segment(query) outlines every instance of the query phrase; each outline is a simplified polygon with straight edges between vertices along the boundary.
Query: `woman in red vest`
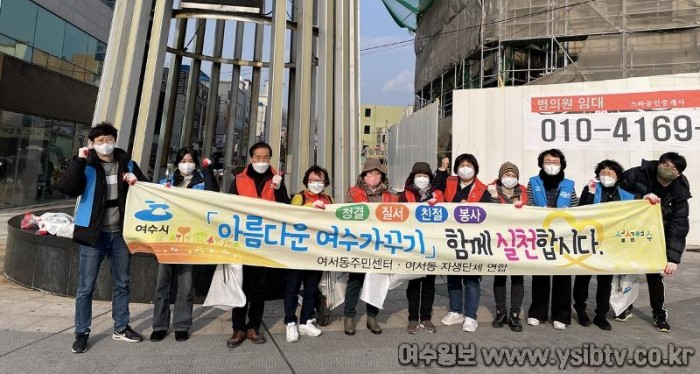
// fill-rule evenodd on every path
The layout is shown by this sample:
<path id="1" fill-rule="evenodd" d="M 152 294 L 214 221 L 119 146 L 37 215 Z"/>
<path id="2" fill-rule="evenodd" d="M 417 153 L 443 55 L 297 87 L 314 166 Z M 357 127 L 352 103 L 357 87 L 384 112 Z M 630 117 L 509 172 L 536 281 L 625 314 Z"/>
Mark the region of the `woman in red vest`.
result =
<path id="1" fill-rule="evenodd" d="M 489 194 L 485 194 L 486 187 L 477 177 L 479 170 L 478 160 L 471 154 L 461 154 L 456 158 L 453 170 L 456 176 L 448 176 L 448 170 L 449 163 L 444 160 L 441 166 L 435 174 L 435 186 L 444 192 L 445 202 L 467 203 L 476 202 L 491 202 Z M 445 325 L 463 324 L 462 330 L 468 332 L 474 332 L 478 326 L 476 313 L 478 308 L 480 295 L 480 276 L 448 275 L 449 313 L 440 322 Z"/>
<path id="2" fill-rule="evenodd" d="M 268 286 L 268 281 L 277 269 L 254 266 L 243 266 L 243 290 L 246 296 L 247 305 L 232 309 L 232 320 L 233 334 L 227 341 L 227 347 L 232 348 L 239 347 L 247 338 L 254 344 L 264 344 L 266 340 L 259 330 L 261 325 L 264 309 L 264 303 Z M 240 173 L 236 176 L 230 188 L 229 193 L 287 204 L 289 203 L 289 197 L 281 175 L 270 165 L 272 150 L 270 146 L 262 141 L 252 145 L 249 151 L 251 163 Z M 249 319 L 246 325 L 246 314 Z"/>
<path id="3" fill-rule="evenodd" d="M 511 307 L 508 313 L 506 307 L 507 291 L 506 286 L 507 276 L 495 276 L 493 289 L 497 308 L 495 317 L 492 326 L 496 328 L 502 328 L 507 322 L 513 332 L 522 332 L 522 326 L 519 316 L 524 295 L 524 276 L 511 275 Z M 499 178 L 487 186 L 487 190 L 492 202 L 503 204 L 513 204 L 517 206 L 521 206 L 527 203 L 527 196 L 526 187 L 519 183 L 519 169 L 514 163 L 506 162 L 499 167 Z"/>
<path id="4" fill-rule="evenodd" d="M 365 163 L 362 171 L 358 177 L 355 186 L 349 189 L 345 198 L 345 203 L 382 202 L 394 202 L 397 200 L 388 190 L 389 184 L 382 164 L 377 159 L 368 159 Z M 344 318 L 344 326 L 345 334 L 350 335 L 355 335 L 355 326 L 356 306 L 364 283 L 365 273 L 350 273 L 348 279 L 345 297 Z M 373 334 L 381 334 L 382 330 L 378 324 L 377 317 L 380 309 L 368 303 L 366 304 L 367 316 L 367 327 Z"/>
<path id="5" fill-rule="evenodd" d="M 406 294 L 408 301 L 409 322 L 406 331 L 410 334 L 416 334 L 421 326 L 431 333 L 436 332 L 436 328 L 431 320 L 432 314 L 432 310 L 435 294 L 435 275 L 428 275 L 422 278 L 410 280 L 406 290 Z M 418 162 L 413 165 L 412 170 L 406 181 L 404 190 L 399 196 L 399 202 L 408 202 L 412 203 L 425 202 L 432 206 L 439 202 L 444 202 L 444 198 L 441 191 L 435 190 L 432 184 L 434 176 L 428 163 L 422 162 Z"/>
<path id="6" fill-rule="evenodd" d="M 317 321 L 312 318 L 319 284 L 323 271 L 299 270 L 289 270 L 284 301 L 286 333 L 287 342 L 295 342 L 299 340 L 299 335 L 318 336 L 323 332 L 313 324 Z M 295 195 L 291 201 L 292 205 L 302 206 L 320 209 L 325 209 L 325 205 L 334 203 L 332 198 L 324 193 L 324 188 L 330 184 L 328 172 L 319 166 L 315 165 L 306 171 L 302 181 L 307 189 Z M 303 282 L 304 287 L 303 298 L 299 321 L 297 321 L 296 312 L 299 292 Z"/>

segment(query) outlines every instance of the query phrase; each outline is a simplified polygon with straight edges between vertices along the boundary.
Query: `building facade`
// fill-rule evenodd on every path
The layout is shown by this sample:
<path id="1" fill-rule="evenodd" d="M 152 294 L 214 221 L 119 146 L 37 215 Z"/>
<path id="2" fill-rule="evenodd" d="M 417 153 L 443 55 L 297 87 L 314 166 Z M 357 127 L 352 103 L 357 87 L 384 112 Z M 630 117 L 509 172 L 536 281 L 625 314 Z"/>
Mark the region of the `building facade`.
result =
<path id="1" fill-rule="evenodd" d="M 80 146 L 84 145 L 91 125 L 113 10 L 108 1 L 98 0 L 77 0 L 69 2 L 50 0 L 0 0 L 0 206 L 29 205 L 63 197 L 53 187 Z"/>
<path id="2" fill-rule="evenodd" d="M 365 105 L 361 105 L 360 110 L 360 135 L 362 150 L 362 162 L 368 158 L 374 158 L 384 162 L 388 135 L 388 129 L 392 126 L 399 123 L 401 119 L 412 114 L 414 107 Z"/>

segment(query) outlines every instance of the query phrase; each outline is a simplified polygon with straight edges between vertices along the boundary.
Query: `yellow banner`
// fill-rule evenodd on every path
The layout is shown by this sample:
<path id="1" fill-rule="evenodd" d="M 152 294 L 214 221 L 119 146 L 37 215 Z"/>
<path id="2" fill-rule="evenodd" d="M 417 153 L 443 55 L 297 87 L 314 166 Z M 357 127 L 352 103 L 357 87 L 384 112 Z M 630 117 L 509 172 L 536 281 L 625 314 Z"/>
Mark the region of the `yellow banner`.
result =
<path id="1" fill-rule="evenodd" d="M 273 203 L 256 199 L 212 192 L 162 186 L 148 183 L 138 183 L 130 188 L 124 222 L 124 237 L 132 253 L 153 253 L 161 263 L 203 264 L 238 263 L 270 267 L 358 272 L 477 275 L 614 274 L 662 272 L 666 263 L 665 244 L 660 205 L 650 205 L 646 200 L 607 203 L 567 209 L 552 209 L 495 204 L 439 204 L 432 207 L 426 204 L 334 204 L 323 210 Z"/>

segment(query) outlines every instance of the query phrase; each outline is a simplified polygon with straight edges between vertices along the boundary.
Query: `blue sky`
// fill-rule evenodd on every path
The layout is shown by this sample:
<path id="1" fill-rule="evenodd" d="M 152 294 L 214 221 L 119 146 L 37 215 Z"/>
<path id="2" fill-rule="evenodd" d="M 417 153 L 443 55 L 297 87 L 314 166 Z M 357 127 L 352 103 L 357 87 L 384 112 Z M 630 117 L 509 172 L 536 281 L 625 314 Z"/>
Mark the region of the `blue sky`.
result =
<path id="1" fill-rule="evenodd" d="M 360 104 L 402 106 L 413 104 L 415 56 L 412 43 L 406 43 L 397 48 L 364 52 L 360 52 Z M 392 19 L 381 0 L 360 0 L 360 49 L 374 47 L 405 40 L 413 38 L 406 29 L 400 28 Z M 235 22 L 227 21 L 224 42 L 223 57 L 232 58 Z M 243 59 L 252 60 L 253 56 L 252 43 L 254 39 L 254 25 L 246 24 L 244 38 Z M 208 20 L 206 28 L 204 50 L 204 54 L 213 55 L 214 20 Z M 195 22 L 191 20 L 188 24 L 186 43 L 189 51 L 193 51 L 194 45 Z M 265 33 L 263 60 L 269 61 L 269 28 Z M 232 67 L 225 64 L 222 68 L 221 80 L 230 80 Z M 252 69 L 244 67 L 241 73 L 242 79 L 251 79 Z M 208 74 L 211 70 L 211 62 L 202 62 L 202 70 Z M 174 46 L 175 27 L 172 23 L 169 45 Z M 264 69 L 262 79 L 268 79 Z M 187 58 L 184 64 L 190 64 Z M 289 51 L 287 47 L 287 60 Z"/>
<path id="2" fill-rule="evenodd" d="M 361 90 L 360 102 L 364 104 L 381 105 L 413 105 L 415 55 L 412 42 L 398 48 L 359 55 L 361 62 L 360 72 Z M 360 0 L 360 49 L 392 43 L 412 38 L 408 31 L 399 27 L 392 19 L 381 0 Z"/>

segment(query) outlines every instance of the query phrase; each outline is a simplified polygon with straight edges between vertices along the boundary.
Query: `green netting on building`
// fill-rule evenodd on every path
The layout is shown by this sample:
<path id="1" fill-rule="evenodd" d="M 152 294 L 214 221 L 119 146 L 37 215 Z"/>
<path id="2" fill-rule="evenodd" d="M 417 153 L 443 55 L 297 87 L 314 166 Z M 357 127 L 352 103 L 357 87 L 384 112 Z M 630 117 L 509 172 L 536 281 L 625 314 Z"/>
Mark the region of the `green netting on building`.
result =
<path id="1" fill-rule="evenodd" d="M 409 29 L 412 33 L 416 30 L 418 19 L 432 4 L 434 0 L 382 0 L 394 21 L 400 26 Z"/>

